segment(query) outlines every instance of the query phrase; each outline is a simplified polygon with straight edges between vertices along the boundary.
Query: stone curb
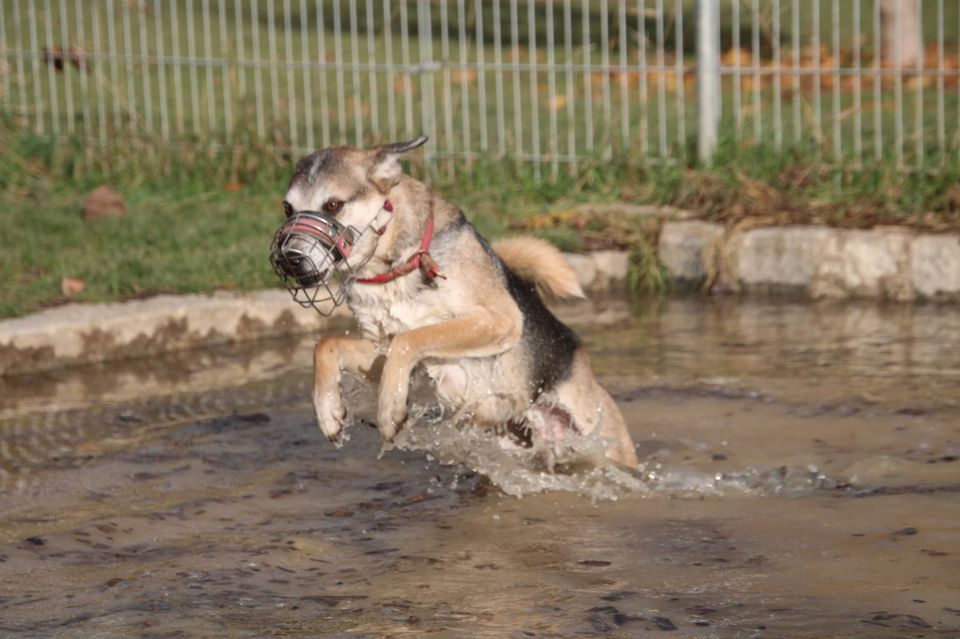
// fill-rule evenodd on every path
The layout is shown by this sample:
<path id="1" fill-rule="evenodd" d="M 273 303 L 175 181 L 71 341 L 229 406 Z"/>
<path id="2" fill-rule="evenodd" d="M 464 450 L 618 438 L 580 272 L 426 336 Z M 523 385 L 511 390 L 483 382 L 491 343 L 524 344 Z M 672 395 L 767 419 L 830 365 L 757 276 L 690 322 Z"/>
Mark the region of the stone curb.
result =
<path id="1" fill-rule="evenodd" d="M 143 356 L 183 349 L 323 329 L 338 321 L 347 323 L 345 312 L 326 319 L 293 303 L 285 290 L 268 290 L 242 294 L 218 292 L 210 295 L 163 295 L 143 300 L 102 304 L 69 304 L 20 318 L 0 321 L 0 375 L 46 370 L 67 365 Z"/>
<path id="2" fill-rule="evenodd" d="M 847 230 L 824 227 L 766 227 L 740 231 L 700 220 L 676 220 L 662 221 L 658 247 L 659 258 L 671 276 L 680 282 L 736 292 L 793 292 L 815 297 L 860 297 L 906 301 L 919 300 L 960 301 L 960 236 L 920 234 L 905 229 Z M 41 371 L 69 365 L 152 355 L 158 353 L 275 336 L 319 331 L 350 323 L 349 313 L 343 308 L 329 319 L 294 304 L 284 290 L 269 290 L 250 293 L 216 293 L 209 295 L 160 296 L 144 300 L 105 304 L 70 304 L 20 318 L 0 321 L 0 375 Z M 600 293 L 624 287 L 629 267 L 628 251 L 598 251 L 587 254 L 566 254 L 586 291 Z"/>
<path id="3" fill-rule="evenodd" d="M 701 221 L 665 221 L 661 228 L 658 252 L 661 261 L 674 279 L 696 285 L 707 285 L 714 290 L 737 292 L 793 292 L 816 298 L 858 297 L 900 301 L 960 301 L 960 236 L 953 234 L 940 235 L 917 233 L 908 229 L 888 228 L 869 230 L 850 230 L 813 226 L 767 227 L 742 230 L 726 229 L 723 225 Z"/>
<path id="4" fill-rule="evenodd" d="M 102 304 L 69 304 L 20 318 L 0 321 L 0 375 L 37 372 L 69 365 L 154 355 L 159 353 L 283 335 L 307 333 L 351 325 L 350 312 L 341 306 L 331 318 L 324 318 L 311 309 L 304 309 L 293 303 L 288 292 L 281 290 L 267 290 L 250 293 L 216 293 L 208 295 L 164 295 L 142 300 Z M 591 254 L 567 255 L 579 273 L 581 286 L 592 293 L 614 289 L 625 281 L 628 265 L 628 253 L 621 251 L 599 251 Z"/>

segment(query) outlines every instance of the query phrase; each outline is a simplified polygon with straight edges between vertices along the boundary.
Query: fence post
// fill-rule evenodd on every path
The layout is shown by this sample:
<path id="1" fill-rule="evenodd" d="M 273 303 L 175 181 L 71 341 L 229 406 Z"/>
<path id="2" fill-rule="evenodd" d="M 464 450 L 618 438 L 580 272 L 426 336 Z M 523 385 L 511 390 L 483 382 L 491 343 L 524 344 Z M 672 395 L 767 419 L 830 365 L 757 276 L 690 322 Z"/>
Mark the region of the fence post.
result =
<path id="1" fill-rule="evenodd" d="M 720 27 L 719 0 L 698 0 L 697 7 L 697 76 L 698 98 L 698 159 L 705 164 L 711 164 L 716 150 L 722 103 L 720 88 L 720 43 L 719 39 Z"/>

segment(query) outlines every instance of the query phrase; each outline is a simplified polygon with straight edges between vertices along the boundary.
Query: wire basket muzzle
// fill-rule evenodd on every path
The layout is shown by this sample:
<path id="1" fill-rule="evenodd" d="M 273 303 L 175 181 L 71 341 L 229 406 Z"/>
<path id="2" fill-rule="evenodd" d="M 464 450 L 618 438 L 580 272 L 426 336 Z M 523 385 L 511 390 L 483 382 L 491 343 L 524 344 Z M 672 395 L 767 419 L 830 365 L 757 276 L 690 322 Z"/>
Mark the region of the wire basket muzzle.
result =
<path id="1" fill-rule="evenodd" d="M 347 259 L 359 234 L 351 227 L 346 227 L 334 220 L 313 212 L 300 212 L 288 219 L 276 232 L 271 243 L 270 261 L 276 273 L 295 301 L 305 307 L 312 307 L 323 315 L 329 315 L 344 299 L 351 280 L 352 269 Z"/>

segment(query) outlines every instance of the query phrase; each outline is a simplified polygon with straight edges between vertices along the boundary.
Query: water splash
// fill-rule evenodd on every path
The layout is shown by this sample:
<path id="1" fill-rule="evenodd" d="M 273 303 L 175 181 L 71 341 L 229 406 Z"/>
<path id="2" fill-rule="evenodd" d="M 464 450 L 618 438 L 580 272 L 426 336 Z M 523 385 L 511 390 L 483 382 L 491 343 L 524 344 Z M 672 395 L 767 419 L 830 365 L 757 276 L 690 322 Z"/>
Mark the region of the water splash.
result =
<path id="1" fill-rule="evenodd" d="M 627 495 L 668 496 L 673 497 L 738 494 L 761 495 L 798 495 L 820 490 L 831 490 L 842 484 L 813 467 L 799 468 L 748 469 L 736 472 L 709 473 L 682 466 L 665 467 L 659 462 L 642 463 L 638 469 L 630 469 L 605 458 L 603 442 L 599 438 L 587 435 L 567 434 L 562 448 L 534 436 L 532 447 L 522 447 L 494 432 L 477 427 L 464 418 L 443 416 L 437 407 L 417 404 L 412 407 L 409 423 L 392 444 L 385 444 L 384 451 L 394 448 L 425 453 L 429 459 L 448 465 L 462 465 L 485 476 L 504 493 L 518 497 L 549 491 L 573 492 L 598 500 L 615 500 Z"/>

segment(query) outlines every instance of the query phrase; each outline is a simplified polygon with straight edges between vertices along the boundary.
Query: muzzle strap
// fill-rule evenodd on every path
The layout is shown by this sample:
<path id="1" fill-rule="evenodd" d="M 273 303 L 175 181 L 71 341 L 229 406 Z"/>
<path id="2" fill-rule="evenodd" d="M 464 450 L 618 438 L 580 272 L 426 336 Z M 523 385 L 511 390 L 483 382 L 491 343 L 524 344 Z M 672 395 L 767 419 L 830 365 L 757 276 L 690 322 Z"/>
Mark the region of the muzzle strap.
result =
<path id="1" fill-rule="evenodd" d="M 359 278 L 354 281 L 363 284 L 379 284 L 389 282 L 405 275 L 419 268 L 425 279 L 432 281 L 437 278 L 447 279 L 429 253 L 429 248 L 434 231 L 435 219 L 432 209 L 428 217 L 426 227 L 418 251 L 404 262 L 386 272 L 367 278 Z"/>

